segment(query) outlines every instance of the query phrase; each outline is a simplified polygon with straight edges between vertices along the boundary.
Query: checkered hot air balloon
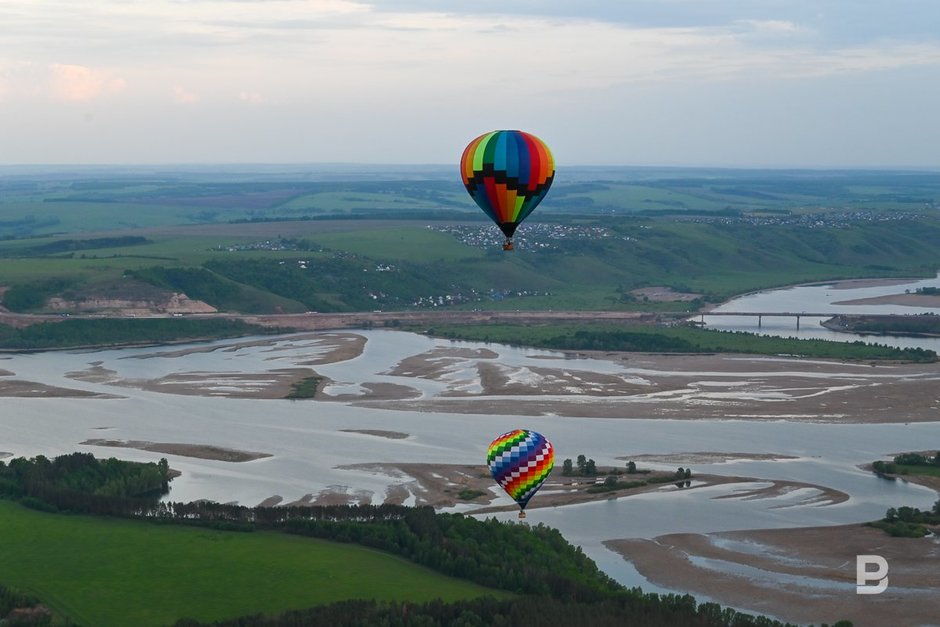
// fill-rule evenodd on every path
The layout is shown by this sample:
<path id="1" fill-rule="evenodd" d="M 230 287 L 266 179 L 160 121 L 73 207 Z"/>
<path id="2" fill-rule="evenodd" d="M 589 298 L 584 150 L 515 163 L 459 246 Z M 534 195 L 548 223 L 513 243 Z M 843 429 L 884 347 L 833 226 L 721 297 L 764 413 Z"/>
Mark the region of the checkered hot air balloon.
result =
<path id="1" fill-rule="evenodd" d="M 462 154 L 460 168 L 463 182 L 470 195 L 491 220 L 497 224 L 506 237 L 503 249 L 512 251 L 512 237 L 517 227 L 536 207 L 542 200 L 551 186 L 555 173 L 553 156 L 543 141 L 531 134 L 516 130 L 500 130 L 486 133 L 471 141 Z"/>
<path id="2" fill-rule="evenodd" d="M 525 508 L 528 502 L 541 486 L 553 468 L 554 452 L 552 445 L 543 435 L 533 431 L 522 429 L 517 429 L 498 436 L 489 445 L 487 455 L 487 464 L 494 479 L 520 506 L 520 519 L 525 517 Z"/>

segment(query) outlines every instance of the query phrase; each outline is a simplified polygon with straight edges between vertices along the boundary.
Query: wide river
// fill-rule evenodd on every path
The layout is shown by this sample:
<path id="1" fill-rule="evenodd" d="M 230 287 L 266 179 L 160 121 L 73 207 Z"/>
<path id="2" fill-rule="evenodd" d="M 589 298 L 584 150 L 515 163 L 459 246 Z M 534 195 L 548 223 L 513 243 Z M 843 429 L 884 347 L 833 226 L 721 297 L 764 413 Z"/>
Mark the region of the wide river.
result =
<path id="1" fill-rule="evenodd" d="M 253 505 L 276 494 L 288 501 L 329 489 L 381 497 L 390 485 L 403 480 L 377 472 L 342 467 L 359 463 L 479 464 L 482 468 L 486 446 L 495 435 L 516 427 L 532 428 L 551 436 L 559 460 L 583 453 L 601 465 L 622 466 L 630 456 L 715 451 L 744 457 L 725 463 L 694 463 L 695 472 L 753 477 L 758 481 L 686 490 L 668 486 L 651 493 L 575 506 L 530 509 L 528 522 L 554 525 L 619 582 L 659 591 L 601 542 L 621 538 L 650 538 L 671 532 L 701 532 L 843 524 L 880 518 L 889 506 L 929 507 L 937 497 L 932 490 L 902 482 L 887 482 L 859 469 L 858 465 L 902 451 L 940 447 L 940 423 L 848 424 L 781 420 L 665 420 L 572 417 L 556 411 L 522 418 L 513 414 L 515 397 L 508 395 L 488 400 L 478 413 L 401 410 L 391 400 L 382 408 L 341 401 L 296 401 L 227 397 L 224 377 L 214 383 L 217 396 L 170 393 L 133 382 L 154 381 L 183 372 L 211 379 L 223 373 L 259 373 L 300 364 L 325 351 L 323 344 L 309 335 L 268 338 L 254 346 L 242 339 L 187 346 L 6 355 L 0 358 L 0 377 L 107 395 L 87 398 L 10 397 L 0 400 L 0 457 L 62 454 L 78 450 L 143 461 L 165 458 L 183 474 L 172 482 L 171 500 L 209 499 Z M 368 340 L 360 357 L 313 368 L 336 383 L 326 390 L 333 394 L 357 394 L 365 382 L 407 385 L 419 398 L 436 398 L 457 388 L 473 397 L 482 389 L 470 361 L 449 360 L 447 374 L 436 379 L 390 374 L 406 357 L 458 348 L 493 352 L 500 367 L 521 379 L 546 370 L 595 372 L 629 381 L 644 377 L 625 362 L 566 358 L 564 354 L 497 345 L 447 342 L 399 331 L 356 331 Z M 752 295 L 725 304 L 728 311 L 810 311 L 833 307 L 830 302 L 896 293 L 940 282 L 936 279 L 899 286 L 836 290 L 829 286 L 807 286 Z M 199 444 L 262 452 L 271 457 L 239 463 L 79 444 L 91 438 Z M 842 504 L 819 504 L 817 490 L 799 487 L 760 499 L 716 498 L 771 485 L 770 480 L 817 484 L 850 495 Z M 795 321 L 764 321 L 761 331 L 795 335 Z M 408 433 L 406 438 L 392 439 L 361 432 L 369 429 Z M 852 311 L 909 311 L 898 307 L 858 307 Z M 734 328 L 755 330 L 756 320 L 742 318 Z M 826 335 L 802 320 L 800 334 Z M 734 321 L 712 316 L 708 326 L 726 325 Z M 74 376 L 78 373 L 105 372 L 111 377 Z M 187 348 L 207 349 L 174 357 Z M 496 516 L 514 521 L 514 513 Z M 759 459 L 763 454 L 787 459 Z"/>

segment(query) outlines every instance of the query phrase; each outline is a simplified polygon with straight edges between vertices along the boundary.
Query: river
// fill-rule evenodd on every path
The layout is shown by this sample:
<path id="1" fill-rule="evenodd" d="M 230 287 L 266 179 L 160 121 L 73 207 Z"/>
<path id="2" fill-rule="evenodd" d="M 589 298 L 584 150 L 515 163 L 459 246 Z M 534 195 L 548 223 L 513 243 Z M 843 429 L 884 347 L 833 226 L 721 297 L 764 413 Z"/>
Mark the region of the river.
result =
<path id="1" fill-rule="evenodd" d="M 927 313 L 940 314 L 940 308 L 935 308 L 886 304 L 834 304 L 840 302 L 895 295 L 927 287 L 940 288 L 940 272 L 936 277 L 929 279 L 913 279 L 909 281 L 866 287 L 846 288 L 835 282 L 801 285 L 775 290 L 766 290 L 733 299 L 715 308 L 715 312 L 821 312 L 837 314 L 898 314 L 913 315 Z M 827 318 L 813 317 L 801 317 L 798 330 L 796 317 L 763 317 L 758 328 L 758 318 L 751 316 L 711 316 L 705 315 L 703 319 L 708 329 L 742 331 L 774 336 L 841 341 L 863 341 L 905 348 L 920 347 L 933 350 L 940 354 L 940 338 L 920 338 L 896 336 L 865 336 L 832 331 L 819 324 Z"/>
<path id="2" fill-rule="evenodd" d="M 787 455 L 787 459 L 747 459 L 723 463 L 695 463 L 695 472 L 754 477 L 757 482 L 681 490 L 669 485 L 651 493 L 575 506 L 530 509 L 528 522 L 554 525 L 621 583 L 661 592 L 601 542 L 612 538 L 649 538 L 672 532 L 701 532 L 841 524 L 881 518 L 886 508 L 903 504 L 926 508 L 937 498 L 932 490 L 903 482 L 884 482 L 857 466 L 896 452 L 940 445 L 940 423 L 880 424 L 833 424 L 793 421 L 625 419 L 574 417 L 552 413 L 522 418 L 513 415 L 509 398 L 502 412 L 461 413 L 408 411 L 337 402 L 270 400 L 185 395 L 75 378 L 71 373 L 98 367 L 127 380 L 155 379 L 178 372 L 205 373 L 259 372 L 300 363 L 323 351 L 315 340 L 288 336 L 257 339 L 259 343 L 231 340 L 191 346 L 203 351 L 170 358 L 188 346 L 5 355 L 0 362 L 8 377 L 111 396 L 107 398 L 3 398 L 0 416 L 0 454 L 53 456 L 78 450 L 142 461 L 166 458 L 182 475 L 172 482 L 171 500 L 207 499 L 254 505 L 275 494 L 289 501 L 327 489 L 381 496 L 396 479 L 374 472 L 343 467 L 355 463 L 482 464 L 487 443 L 497 434 L 515 427 L 529 427 L 551 435 L 559 460 L 585 452 L 600 465 L 622 466 L 629 455 L 711 451 L 743 455 Z M 454 343 L 399 331 L 357 331 L 368 340 L 363 353 L 354 359 L 315 367 L 318 373 L 333 380 L 332 393 L 360 392 L 364 383 L 403 383 L 391 370 L 406 357 L 437 349 L 493 350 L 501 367 L 590 370 L 630 380 L 639 376 L 625 364 L 602 359 L 568 359 L 561 353 L 476 343 Z M 814 310 L 831 302 L 897 292 L 898 287 L 837 290 L 818 284 L 756 294 L 724 304 L 727 311 Z M 79 444 L 93 438 L 205 444 L 267 453 L 272 456 L 241 464 Z M 422 398 L 436 398 L 455 386 L 472 395 L 481 391 L 470 362 L 454 364 L 447 378 L 410 377 L 406 383 Z M 760 499 L 714 498 L 769 485 L 772 479 L 817 484 L 850 495 L 844 503 L 821 505 L 812 500 L 819 492 L 807 487 Z M 753 330 L 754 322 L 714 317 L 708 325 Z M 365 434 L 364 430 L 391 430 L 409 434 L 405 439 L 391 439 Z M 796 335 L 795 329 L 779 329 L 766 321 L 760 332 Z M 801 330 L 801 336 L 833 336 L 827 331 Z M 937 279 L 910 285 L 938 285 Z M 514 513 L 495 515 L 513 521 Z M 664 469 L 673 465 L 643 464 Z"/>

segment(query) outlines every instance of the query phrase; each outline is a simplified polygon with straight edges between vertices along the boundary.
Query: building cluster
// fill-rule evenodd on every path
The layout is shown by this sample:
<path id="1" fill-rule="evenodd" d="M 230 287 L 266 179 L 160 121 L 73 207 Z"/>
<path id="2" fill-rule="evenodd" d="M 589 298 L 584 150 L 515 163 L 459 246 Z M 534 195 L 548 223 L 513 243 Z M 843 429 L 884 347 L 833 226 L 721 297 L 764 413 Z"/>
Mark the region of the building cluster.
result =
<path id="1" fill-rule="evenodd" d="M 560 240 L 593 240 L 613 238 L 629 240 L 629 237 L 619 235 L 604 227 L 546 223 L 522 224 L 513 237 L 519 252 L 529 252 L 557 248 Z M 498 247 L 503 241 L 505 237 L 495 225 L 476 226 L 470 225 L 427 225 L 428 229 L 452 235 L 462 243 L 469 246 L 484 248 Z"/>
<path id="2" fill-rule="evenodd" d="M 499 290 L 493 289 L 485 293 L 481 293 L 472 288 L 450 294 L 433 296 L 424 296 L 414 299 L 410 305 L 416 307 L 433 308 L 450 306 L 469 303 L 496 302 L 509 298 L 544 296 L 550 296 L 551 292 L 545 291 L 518 289 Z"/>
<path id="3" fill-rule="evenodd" d="M 809 228 L 846 228 L 862 222 L 891 222 L 917 219 L 924 216 L 919 214 L 907 212 L 891 212 L 860 210 L 847 211 L 834 209 L 826 212 L 798 214 L 772 215 L 756 213 L 737 216 L 717 215 L 713 216 L 703 215 L 672 218 L 678 221 L 720 224 L 744 224 L 756 226 L 777 225 L 785 225 Z"/>
<path id="4" fill-rule="evenodd" d="M 309 241 L 281 238 L 248 243 L 219 245 L 210 250 L 216 251 L 229 252 L 258 251 L 317 251 L 321 250 L 315 244 L 312 248 Z"/>

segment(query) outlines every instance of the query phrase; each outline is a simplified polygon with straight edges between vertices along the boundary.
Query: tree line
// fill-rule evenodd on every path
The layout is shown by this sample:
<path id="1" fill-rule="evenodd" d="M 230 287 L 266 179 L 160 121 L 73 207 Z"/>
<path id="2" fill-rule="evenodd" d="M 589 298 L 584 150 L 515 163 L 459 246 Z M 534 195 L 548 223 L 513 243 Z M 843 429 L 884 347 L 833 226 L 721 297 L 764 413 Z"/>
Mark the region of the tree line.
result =
<path id="1" fill-rule="evenodd" d="M 0 324 L 0 349 L 28 350 L 69 348 L 86 346 L 154 344 L 185 340 L 217 339 L 284 332 L 230 319 L 144 318 L 138 319 L 72 319 L 54 323 L 45 322 L 19 328 Z"/>
<path id="2" fill-rule="evenodd" d="M 170 475 L 166 461 L 144 464 L 113 459 L 101 460 L 83 452 L 48 459 L 42 456 L 0 462 L 0 497 L 18 499 L 23 505 L 51 511 L 118 516 L 168 524 L 197 525 L 236 531 L 272 530 L 361 545 L 388 552 L 448 575 L 522 596 L 504 601 L 485 599 L 456 603 L 400 604 L 363 601 L 334 604 L 270 618 L 255 616 L 214 624 L 219 625 L 352 625 L 356 624 L 463 625 L 556 624 L 635 625 L 769 626 L 781 623 L 708 604 L 698 605 L 691 596 L 644 594 L 638 589 L 628 590 L 602 572 L 579 548 L 569 544 L 557 530 L 541 525 L 530 526 L 434 512 L 433 508 L 392 505 L 362 505 L 250 507 L 206 501 L 177 503 L 158 500 L 167 493 Z M 189 620 L 178 622 L 178 627 L 199 625 Z"/>

